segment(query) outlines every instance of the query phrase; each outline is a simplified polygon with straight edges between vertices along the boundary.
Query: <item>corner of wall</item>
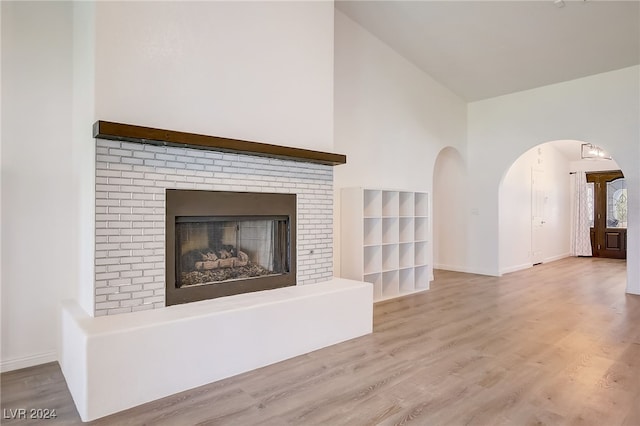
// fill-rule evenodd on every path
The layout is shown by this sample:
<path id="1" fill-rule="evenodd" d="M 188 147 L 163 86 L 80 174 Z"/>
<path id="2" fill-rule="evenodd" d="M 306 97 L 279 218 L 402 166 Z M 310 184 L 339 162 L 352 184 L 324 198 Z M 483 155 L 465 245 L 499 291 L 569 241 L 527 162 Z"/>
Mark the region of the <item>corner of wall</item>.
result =
<path id="1" fill-rule="evenodd" d="M 76 230 L 76 281 L 73 293 L 84 311 L 94 316 L 94 289 L 95 239 L 95 142 L 91 135 L 91 129 L 95 119 L 95 53 L 96 7 L 93 2 L 74 2 L 73 7 L 73 95 L 72 128 L 73 141 L 72 148 L 76 201 L 75 212 L 77 225 Z"/>

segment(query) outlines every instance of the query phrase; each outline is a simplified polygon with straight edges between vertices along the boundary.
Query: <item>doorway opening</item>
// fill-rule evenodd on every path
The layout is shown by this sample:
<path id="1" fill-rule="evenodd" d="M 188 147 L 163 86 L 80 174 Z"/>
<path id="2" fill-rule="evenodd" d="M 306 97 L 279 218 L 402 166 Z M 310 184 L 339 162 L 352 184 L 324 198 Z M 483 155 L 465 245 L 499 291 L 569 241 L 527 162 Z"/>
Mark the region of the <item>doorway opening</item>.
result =
<path id="1" fill-rule="evenodd" d="M 441 150 L 436 159 L 434 167 L 433 178 L 433 254 L 434 268 L 464 272 L 468 260 L 466 240 L 467 236 L 467 198 L 465 197 L 467 180 L 467 168 L 464 160 L 459 151 L 452 147 L 446 147 Z"/>
<path id="2" fill-rule="evenodd" d="M 594 172 L 586 173 L 587 182 L 588 206 L 592 252 L 594 257 L 601 257 L 621 259 L 626 259 L 627 237 L 627 191 L 626 180 L 621 170 Z"/>
<path id="3" fill-rule="evenodd" d="M 586 160 L 581 157 L 581 147 L 584 142 L 575 140 L 562 140 L 544 143 L 530 149 L 516 158 L 501 180 L 499 192 L 500 274 L 508 273 L 572 256 L 571 244 L 575 219 L 573 214 L 575 185 L 571 176 L 572 172 L 601 173 L 614 171 L 618 174 L 610 175 L 601 185 L 605 192 L 601 216 L 603 232 L 593 236 L 595 256 L 626 259 L 626 203 L 626 183 L 618 165 L 614 160 Z M 609 184 L 609 195 L 605 195 Z"/>

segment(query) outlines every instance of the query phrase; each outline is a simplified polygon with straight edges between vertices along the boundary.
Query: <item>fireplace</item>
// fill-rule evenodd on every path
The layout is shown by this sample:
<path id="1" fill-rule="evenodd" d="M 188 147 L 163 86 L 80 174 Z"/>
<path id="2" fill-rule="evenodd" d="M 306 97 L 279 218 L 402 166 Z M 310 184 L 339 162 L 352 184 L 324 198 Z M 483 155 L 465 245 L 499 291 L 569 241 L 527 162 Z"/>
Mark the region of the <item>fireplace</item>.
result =
<path id="1" fill-rule="evenodd" d="M 289 271 L 277 276 L 265 277 L 275 281 L 290 279 L 287 285 L 305 285 L 330 280 L 333 276 L 333 166 L 235 153 L 212 151 L 182 146 L 160 146 L 147 143 L 98 139 L 96 143 L 96 184 L 94 316 L 114 315 L 167 307 L 167 289 L 176 289 L 175 248 L 175 217 L 235 216 L 244 220 L 258 216 L 263 220 L 268 216 L 277 219 L 281 216 L 289 217 Z M 250 210 L 237 208 L 234 212 L 217 211 L 219 207 L 228 203 L 210 202 L 216 210 L 209 212 L 175 210 L 173 200 L 181 190 L 193 191 L 200 196 L 209 192 L 276 194 L 294 200 L 288 210 L 268 211 L 274 204 L 271 194 L 264 201 L 256 196 L 251 197 L 259 206 Z M 216 287 L 220 289 L 237 283 L 228 281 L 212 285 L 195 285 L 179 287 L 169 299 L 176 299 L 176 294 L 204 292 L 200 288 Z M 167 214 L 172 218 L 167 224 Z M 172 239 L 167 247 L 167 237 Z M 167 213 L 167 197 L 170 205 Z M 168 276 L 168 268 L 174 268 Z"/>
<path id="2" fill-rule="evenodd" d="M 208 191 L 166 189 L 166 306 L 243 293 L 296 285 L 296 194 Z"/>

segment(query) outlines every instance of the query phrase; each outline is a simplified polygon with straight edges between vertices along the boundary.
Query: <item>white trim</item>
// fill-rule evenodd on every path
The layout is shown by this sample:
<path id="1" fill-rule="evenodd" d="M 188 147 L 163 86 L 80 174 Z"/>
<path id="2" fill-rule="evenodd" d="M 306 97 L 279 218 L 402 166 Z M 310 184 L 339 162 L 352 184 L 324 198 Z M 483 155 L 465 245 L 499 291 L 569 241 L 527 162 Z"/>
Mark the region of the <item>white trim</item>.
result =
<path id="1" fill-rule="evenodd" d="M 530 263 L 524 263 L 526 264 L 517 265 L 501 269 L 501 275 L 527 269 L 533 267 L 534 265 Z M 565 253 L 563 254 L 549 257 L 544 259 L 541 263 L 548 263 L 566 258 L 571 257 L 571 253 Z"/>
<path id="2" fill-rule="evenodd" d="M 57 351 L 49 351 L 44 353 L 22 357 L 6 360 L 2 360 L 0 363 L 0 372 L 4 373 L 5 372 L 21 369 L 47 363 L 57 361 Z"/>
<path id="3" fill-rule="evenodd" d="M 441 264 L 435 264 L 433 269 L 445 270 L 449 271 L 465 273 L 481 275 L 492 276 L 498 276 L 494 272 L 486 270 L 482 270 L 461 266 Z"/>
<path id="4" fill-rule="evenodd" d="M 533 267 L 533 263 L 526 263 L 524 264 L 516 265 L 501 269 L 500 275 L 519 271 L 527 269 Z"/>
<path id="5" fill-rule="evenodd" d="M 559 260 L 573 256 L 569 253 L 565 253 L 560 255 L 549 257 L 544 259 L 543 263 L 547 263 Z"/>
<path id="6" fill-rule="evenodd" d="M 630 283 L 628 281 L 627 286 L 625 291 L 627 294 L 638 295 L 640 296 L 640 290 L 636 290 L 638 289 L 632 287 Z"/>
<path id="7" fill-rule="evenodd" d="M 434 269 L 446 270 L 450 271 L 476 274 L 493 276 L 495 275 L 486 271 L 474 271 L 473 269 L 465 267 L 449 265 L 439 264 L 434 265 Z M 534 265 L 530 263 L 524 263 L 526 264 L 515 265 L 500 269 L 500 277 L 504 274 L 515 272 L 526 269 L 530 268 Z M 565 253 L 560 255 L 549 257 L 544 259 L 542 263 L 547 263 L 563 259 L 568 257 L 572 257 L 570 253 Z"/>
<path id="8" fill-rule="evenodd" d="M 456 266 L 443 264 L 434 264 L 434 269 L 452 271 L 454 272 L 471 273 L 469 268 L 464 267 L 460 266 Z"/>

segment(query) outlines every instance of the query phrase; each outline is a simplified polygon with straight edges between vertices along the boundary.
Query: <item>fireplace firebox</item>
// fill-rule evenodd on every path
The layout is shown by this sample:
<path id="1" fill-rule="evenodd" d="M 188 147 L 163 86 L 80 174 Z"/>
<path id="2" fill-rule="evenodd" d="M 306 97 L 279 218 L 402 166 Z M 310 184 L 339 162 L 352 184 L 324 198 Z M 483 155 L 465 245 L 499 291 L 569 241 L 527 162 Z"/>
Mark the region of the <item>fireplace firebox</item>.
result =
<path id="1" fill-rule="evenodd" d="M 288 194 L 182 190 L 166 189 L 166 306 L 243 293 L 296 285 L 295 267 L 296 263 L 296 194 Z"/>

